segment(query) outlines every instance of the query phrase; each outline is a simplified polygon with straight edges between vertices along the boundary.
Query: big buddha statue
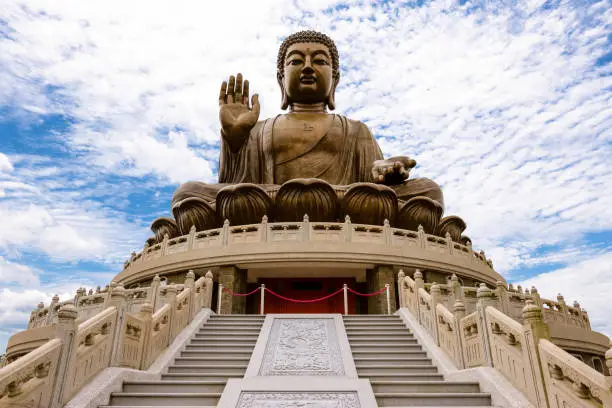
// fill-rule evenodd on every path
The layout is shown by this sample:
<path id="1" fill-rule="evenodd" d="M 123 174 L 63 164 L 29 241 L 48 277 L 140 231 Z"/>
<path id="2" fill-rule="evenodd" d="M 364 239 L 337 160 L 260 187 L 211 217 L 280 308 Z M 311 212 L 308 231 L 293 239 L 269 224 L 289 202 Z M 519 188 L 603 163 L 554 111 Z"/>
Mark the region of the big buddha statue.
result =
<path id="1" fill-rule="evenodd" d="M 257 93 L 250 96 L 250 83 L 239 74 L 222 83 L 219 96 L 219 113 L 221 128 L 219 183 L 211 184 L 195 181 L 185 183 L 176 190 L 172 200 L 172 210 L 176 222 L 168 218 L 157 220 L 152 226 L 158 241 L 166 234 L 173 236 L 187 233 L 193 225 L 198 230 L 215 228 L 228 219 L 231 225 L 258 223 L 264 215 L 276 221 L 301 221 L 306 214 L 311 221 L 329 221 L 344 220 L 347 215 L 353 222 L 380 225 L 387 220 L 391 225 L 416 230 L 420 225 L 428 233 L 449 234 L 457 241 L 466 225 L 457 217 L 442 218 L 444 204 L 442 191 L 436 183 L 426 178 L 409 178 L 409 172 L 416 164 L 416 160 L 402 156 L 385 159 L 377 142 L 365 124 L 330 112 L 335 109 L 335 92 L 340 80 L 339 53 L 332 39 L 326 35 L 315 31 L 301 31 L 287 37 L 282 43 L 278 53 L 276 74 L 282 97 L 281 108 L 289 112 L 259 121 L 260 105 Z"/>

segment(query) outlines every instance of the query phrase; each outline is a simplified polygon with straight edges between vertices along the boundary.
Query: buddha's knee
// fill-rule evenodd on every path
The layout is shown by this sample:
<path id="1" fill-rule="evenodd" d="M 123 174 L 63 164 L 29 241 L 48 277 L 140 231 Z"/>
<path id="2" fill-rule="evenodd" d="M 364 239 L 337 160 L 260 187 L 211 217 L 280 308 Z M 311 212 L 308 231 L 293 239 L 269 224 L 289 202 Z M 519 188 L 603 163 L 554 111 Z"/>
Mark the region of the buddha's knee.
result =
<path id="1" fill-rule="evenodd" d="M 214 202 L 218 191 L 226 184 L 209 184 L 197 181 L 191 181 L 181 184 L 174 193 L 172 199 L 172 206 L 188 198 L 200 198 L 210 203 Z"/>
<path id="2" fill-rule="evenodd" d="M 431 179 L 425 178 L 416 178 L 407 180 L 402 184 L 397 186 L 393 186 L 399 199 L 406 201 L 414 197 L 421 196 L 427 197 L 439 203 L 443 208 L 444 204 L 443 194 L 439 185 Z"/>

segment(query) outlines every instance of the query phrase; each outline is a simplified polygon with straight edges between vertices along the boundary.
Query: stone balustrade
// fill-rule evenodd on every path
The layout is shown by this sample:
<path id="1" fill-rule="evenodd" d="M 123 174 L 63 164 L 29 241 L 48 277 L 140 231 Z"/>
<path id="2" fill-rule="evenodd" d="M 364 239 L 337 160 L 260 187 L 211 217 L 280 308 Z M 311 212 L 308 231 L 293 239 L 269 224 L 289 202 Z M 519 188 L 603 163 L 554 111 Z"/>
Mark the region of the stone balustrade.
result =
<path id="1" fill-rule="evenodd" d="M 0 407 L 19 406 L 31 406 L 60 408 L 107 366 L 126 367 L 144 370 L 164 351 L 202 308 L 211 308 L 213 282 L 211 271 L 194 282 L 194 273 L 190 271 L 182 285 L 169 285 L 165 287 L 167 303 L 154 313 L 152 304 L 146 298 L 138 313 L 129 313 L 129 300 L 136 291 L 127 290 L 113 281 L 109 288 L 104 309 L 78 325 L 78 309 L 71 303 L 64 303 L 58 310 L 54 337 L 24 356 L 0 368 Z M 140 291 L 150 297 L 154 295 L 155 284 L 149 289 Z M 157 295 L 162 290 L 157 286 Z"/>
<path id="2" fill-rule="evenodd" d="M 598 372 L 551 342 L 549 330 L 537 293 L 533 288 L 526 296 L 520 289 L 507 288 L 516 298 L 520 294 L 523 305 L 520 321 L 500 310 L 504 304 L 499 293 L 499 284 L 495 291 L 482 284 L 476 291 L 477 304 L 474 311 L 466 315 L 466 308 L 453 282 L 445 286 L 434 283 L 427 285 L 423 281 L 421 272 L 417 270 L 412 278 L 405 275 L 402 270 L 398 275 L 398 291 L 401 306 L 408 310 L 442 350 L 448 355 L 459 369 L 479 367 L 492 367 L 502 374 L 538 408 L 585 407 L 612 408 L 612 377 Z M 563 320 L 571 327 L 579 327 L 584 320 L 578 306 L 574 306 L 572 314 L 578 319 Z M 605 354 L 608 372 L 612 372 L 612 347 Z M 454 298 L 452 312 L 447 306 L 445 296 Z M 561 307 L 562 312 L 564 302 L 558 302 Z"/>
<path id="3" fill-rule="evenodd" d="M 473 251 L 471 246 L 465 246 L 453 241 L 449 237 L 443 238 L 425 233 L 421 227 L 417 232 L 390 227 L 387 222 L 383 226 L 354 224 L 348 219 L 343 223 L 310 222 L 306 217 L 303 222 L 286 222 L 268 223 L 265 219 L 259 224 L 231 226 L 226 222 L 222 228 L 198 232 L 192 229 L 188 235 L 170 239 L 166 238 L 161 242 L 152 246 L 145 245 L 143 251 L 134 254 L 125 264 L 125 269 L 114 279 L 126 285 L 161 274 L 194 268 L 207 268 L 241 262 L 285 262 L 289 259 L 311 261 L 332 259 L 356 263 L 392 263 L 459 273 L 492 283 L 501 279 L 483 253 Z"/>

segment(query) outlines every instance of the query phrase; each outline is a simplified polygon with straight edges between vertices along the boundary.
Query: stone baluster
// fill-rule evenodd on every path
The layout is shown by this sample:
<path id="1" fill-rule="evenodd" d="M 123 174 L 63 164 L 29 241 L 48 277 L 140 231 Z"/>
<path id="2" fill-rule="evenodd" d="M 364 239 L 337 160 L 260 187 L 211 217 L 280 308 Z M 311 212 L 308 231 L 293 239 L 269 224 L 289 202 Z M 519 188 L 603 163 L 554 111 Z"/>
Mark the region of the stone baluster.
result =
<path id="1" fill-rule="evenodd" d="M 507 288 L 505 284 L 501 281 L 497 281 L 496 284 L 495 294 L 498 300 L 498 304 L 499 310 L 506 314 L 509 314 L 509 301 Z"/>
<path id="2" fill-rule="evenodd" d="M 197 229 L 196 229 L 195 225 L 192 225 L 189 231 L 188 239 L 187 244 L 187 249 L 188 251 L 193 249 L 195 246 L 195 242 Z"/>
<path id="3" fill-rule="evenodd" d="M 462 366 L 458 368 L 467 368 L 467 362 L 465 361 L 463 341 L 462 339 L 460 322 L 466 315 L 466 309 L 464 304 L 461 300 L 457 299 L 454 303 L 453 307 L 453 311 L 455 319 L 455 331 L 457 339 L 457 344 L 459 348 L 461 355 L 461 360 Z"/>
<path id="4" fill-rule="evenodd" d="M 566 325 L 569 324 L 569 311 L 567 305 L 563 296 L 559 293 L 557 296 L 557 301 L 560 307 L 563 318 Z"/>
<path id="5" fill-rule="evenodd" d="M 260 226 L 260 238 L 261 242 L 268 242 L 268 218 L 265 214 L 262 218 Z"/>
<path id="6" fill-rule="evenodd" d="M 147 300 L 147 301 L 152 305 L 154 313 L 157 309 L 157 305 L 160 293 L 161 280 L 158 274 L 153 278 Z"/>
<path id="7" fill-rule="evenodd" d="M 351 242 L 352 240 L 352 231 L 353 233 L 352 227 L 352 223 L 349 215 L 346 215 L 345 218 L 344 227 L 343 225 L 345 242 Z"/>
<path id="8" fill-rule="evenodd" d="M 426 248 L 426 234 L 422 225 L 419 225 L 417 231 L 417 233 L 419 245 L 420 248 Z"/>
<path id="9" fill-rule="evenodd" d="M 301 227 L 302 229 L 302 236 L 301 238 L 303 242 L 309 241 L 310 237 L 311 230 L 311 226 L 309 221 L 309 217 L 306 213 L 304 215 Z"/>
<path id="10" fill-rule="evenodd" d="M 161 256 L 167 255 L 169 246 L 168 243 L 169 239 L 170 239 L 168 234 L 164 234 L 164 235 L 161 247 Z"/>
<path id="11" fill-rule="evenodd" d="M 542 308 L 542 301 L 540 296 L 539 293 L 535 287 L 536 286 L 532 286 L 531 289 L 531 298 L 534 303 L 535 304 L 539 307 Z"/>
<path id="12" fill-rule="evenodd" d="M 383 225 L 383 233 L 385 241 L 385 245 L 390 246 L 391 246 L 392 242 L 392 233 L 389 220 L 385 218 Z"/>
<path id="13" fill-rule="evenodd" d="M 78 315 L 77 309 L 70 302 L 60 307 L 58 314 L 58 321 L 55 330 L 55 337 L 61 340 L 62 344 L 52 393 L 51 408 L 60 408 L 64 406 L 64 390 L 68 384 L 68 378 L 70 374 L 74 375 L 76 355 L 78 345 L 75 341 L 77 330 L 76 320 Z"/>
<path id="14" fill-rule="evenodd" d="M 419 289 L 423 288 L 424 290 L 424 281 L 423 276 L 420 270 L 416 268 L 413 278 L 415 282 L 415 287 L 416 305 L 416 317 L 418 321 L 422 324 L 420 313 L 420 307 L 421 307 L 419 299 Z"/>
<path id="15" fill-rule="evenodd" d="M 59 297 L 56 293 L 53 297 L 48 310 L 49 310 L 46 321 L 46 326 L 54 324 L 56 319 L 57 311 L 56 309 L 59 302 Z"/>
<path id="16" fill-rule="evenodd" d="M 143 350 L 141 356 L 140 366 L 140 370 L 145 370 L 149 368 L 151 357 L 151 349 L 152 327 L 152 323 L 153 305 L 147 301 L 142 305 L 140 309 L 139 316 L 144 321 L 144 325 L 142 333 L 143 345 L 142 343 Z"/>
<path id="17" fill-rule="evenodd" d="M 494 307 L 493 293 L 490 288 L 487 287 L 485 283 L 481 283 L 477 291 L 477 307 L 476 307 L 478 314 L 477 325 L 480 336 L 484 346 L 483 348 L 487 365 L 492 366 L 491 347 L 487 329 L 488 325 L 486 315 L 486 308 L 490 306 Z"/>
<path id="18" fill-rule="evenodd" d="M 453 241 L 449 232 L 446 232 L 445 237 L 448 253 L 451 255 L 453 255 L 454 251 Z"/>
<path id="19" fill-rule="evenodd" d="M 464 300 L 464 296 L 462 288 L 458 278 L 454 273 L 451 277 L 450 282 L 450 288 L 453 302 L 455 302 L 459 299 L 462 303 Z"/>
<path id="20" fill-rule="evenodd" d="M 213 286 L 214 284 L 213 279 L 213 275 L 211 271 L 209 269 L 205 275 L 205 294 L 202 307 L 210 309 L 211 308 L 213 292 Z"/>
<path id="21" fill-rule="evenodd" d="M 406 302 L 405 298 L 406 294 L 406 288 L 405 290 L 404 285 L 405 273 L 404 272 L 401 268 L 398 273 L 397 290 L 399 302 L 399 307 L 401 308 L 406 307 Z"/>
<path id="22" fill-rule="evenodd" d="M 176 305 L 176 299 L 178 291 L 177 287 L 174 285 L 168 285 L 166 288 L 166 299 L 167 305 L 168 303 L 170 307 L 169 318 L 169 328 L 170 330 L 168 338 L 168 342 L 167 347 L 171 344 L 174 339 L 174 336 L 176 332 L 174 327 L 176 323 L 175 315 Z"/>
<path id="23" fill-rule="evenodd" d="M 110 363 L 110 366 L 118 366 L 120 362 L 121 354 L 120 356 L 121 347 L 125 330 L 123 329 L 124 317 L 126 312 L 126 291 L 122 284 L 117 284 L 111 291 L 108 307 L 116 306 L 117 312 L 115 323 L 113 329 L 114 332 L 113 337 L 113 350 Z"/>
<path id="24" fill-rule="evenodd" d="M 227 247 L 229 243 L 229 235 L 230 231 L 229 229 L 230 223 L 228 219 L 225 219 L 224 223 L 223 224 L 221 236 L 222 238 L 222 245 L 223 247 Z"/>
<path id="25" fill-rule="evenodd" d="M 539 345 L 541 339 L 545 339 L 550 340 L 548 325 L 544 322 L 543 317 L 542 309 L 529 298 L 522 310 L 523 326 L 524 330 L 525 342 L 523 353 L 525 365 L 529 370 L 534 383 L 534 388 L 535 394 L 532 399 L 536 402 L 536 406 L 540 408 L 544 408 L 548 407 L 548 403 L 544 379 L 544 374 L 540 358 Z"/>
<path id="26" fill-rule="evenodd" d="M 195 305 L 195 275 L 193 271 L 189 270 L 186 276 L 184 283 L 184 290 L 190 289 L 188 304 L 188 322 L 191 322 L 193 318 L 197 313 L 201 305 Z"/>
<path id="27" fill-rule="evenodd" d="M 441 290 L 439 285 L 435 282 L 431 284 L 430 293 L 432 302 L 431 317 L 433 324 L 433 331 L 434 331 L 433 335 L 436 345 L 440 345 L 438 329 L 437 304 L 441 302 Z"/>

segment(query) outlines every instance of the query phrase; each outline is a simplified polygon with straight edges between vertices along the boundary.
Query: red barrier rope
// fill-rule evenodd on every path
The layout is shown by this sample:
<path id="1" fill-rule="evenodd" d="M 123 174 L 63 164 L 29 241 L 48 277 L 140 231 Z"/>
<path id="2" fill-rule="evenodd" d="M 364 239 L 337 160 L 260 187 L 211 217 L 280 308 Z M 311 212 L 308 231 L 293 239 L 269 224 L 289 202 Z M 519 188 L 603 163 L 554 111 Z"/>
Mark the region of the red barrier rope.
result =
<path id="1" fill-rule="evenodd" d="M 224 287 L 223 290 L 229 292 L 232 296 L 245 297 L 250 295 L 258 291 L 260 291 L 260 289 L 259 287 L 250 292 L 245 294 L 235 293 L 228 288 Z"/>
<path id="2" fill-rule="evenodd" d="M 350 288 L 347 288 L 349 292 L 359 296 L 363 296 L 367 297 L 374 296 L 378 295 L 386 291 L 386 287 L 374 293 L 365 294 L 361 293 L 358 292 Z"/>
<path id="3" fill-rule="evenodd" d="M 343 291 L 343 289 L 342 288 L 331 294 L 321 298 L 308 300 L 301 300 L 288 298 L 281 295 L 271 290 L 266 287 L 265 290 L 271 294 L 281 299 L 292 302 L 299 303 L 312 303 L 328 299 L 334 296 Z"/>

